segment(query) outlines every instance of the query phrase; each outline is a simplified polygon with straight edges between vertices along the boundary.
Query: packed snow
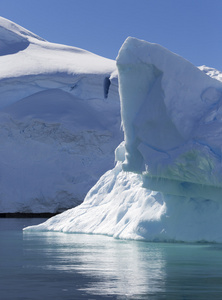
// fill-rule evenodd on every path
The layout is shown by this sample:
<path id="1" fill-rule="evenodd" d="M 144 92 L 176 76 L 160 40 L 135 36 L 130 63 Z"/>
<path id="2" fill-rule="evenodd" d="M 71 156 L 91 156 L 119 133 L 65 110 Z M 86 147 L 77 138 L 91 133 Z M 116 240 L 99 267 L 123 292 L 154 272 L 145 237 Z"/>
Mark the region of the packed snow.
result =
<path id="1" fill-rule="evenodd" d="M 118 88 L 118 81 L 115 61 L 107 59 L 78 48 L 55 44 L 48 42 L 18 25 L 4 18 L 0 18 L 0 62 L 1 66 L 0 79 L 0 151 L 1 177 L 0 196 L 0 213 L 13 213 L 17 212 L 30 213 L 61 212 L 82 202 L 89 189 L 95 184 L 102 174 L 114 166 L 114 150 L 123 139 L 123 134 L 121 129 L 120 106 Z"/>
<path id="2" fill-rule="evenodd" d="M 113 169 L 105 173 L 96 184 L 88 193 L 83 203 L 77 207 L 54 217 L 39 225 L 26 228 L 24 232 L 33 231 L 50 231 L 77 232 L 103 234 L 126 239 L 137 239 L 153 241 L 218 242 L 222 242 L 221 228 L 222 224 L 222 188 L 221 147 L 220 142 L 222 137 L 221 126 L 222 88 L 221 73 L 204 66 L 198 69 L 186 60 L 158 45 L 138 40 L 134 38 L 128 38 L 121 48 L 117 60 L 122 121 L 124 133 L 124 141 L 115 150 L 116 165 Z"/>

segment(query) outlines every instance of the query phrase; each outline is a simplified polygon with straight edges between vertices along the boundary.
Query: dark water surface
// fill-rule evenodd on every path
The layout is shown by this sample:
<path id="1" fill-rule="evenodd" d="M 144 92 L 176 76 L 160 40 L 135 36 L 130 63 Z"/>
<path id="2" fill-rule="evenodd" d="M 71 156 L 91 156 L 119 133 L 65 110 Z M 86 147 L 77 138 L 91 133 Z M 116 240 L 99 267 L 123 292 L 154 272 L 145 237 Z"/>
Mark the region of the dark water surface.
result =
<path id="1" fill-rule="evenodd" d="M 175 244 L 153 243 L 117 240 L 109 237 L 92 235 L 52 233 L 22 233 L 22 228 L 34 224 L 38 224 L 45 219 L 0 219 L 0 300 L 20 300 L 83 299 L 170 299 L 181 299 L 185 300 L 192 299 L 222 299 L 222 245 L 214 244 Z"/>

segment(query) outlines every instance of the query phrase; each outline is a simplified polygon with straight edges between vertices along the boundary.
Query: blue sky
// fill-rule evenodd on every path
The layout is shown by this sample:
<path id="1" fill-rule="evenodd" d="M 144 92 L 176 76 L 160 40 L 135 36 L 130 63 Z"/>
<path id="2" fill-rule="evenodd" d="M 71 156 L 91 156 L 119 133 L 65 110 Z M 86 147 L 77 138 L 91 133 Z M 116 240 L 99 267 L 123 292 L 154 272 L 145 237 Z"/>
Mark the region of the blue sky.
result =
<path id="1" fill-rule="evenodd" d="M 15 22 L 49 41 L 65 44 L 82 48 L 111 59 L 115 59 L 122 44 L 129 35 L 152 42 L 157 43 L 182 56 L 196 65 L 205 65 L 216 68 L 222 71 L 222 0 L 108 0 L 0 0 L 0 12 L 2 16 Z"/>

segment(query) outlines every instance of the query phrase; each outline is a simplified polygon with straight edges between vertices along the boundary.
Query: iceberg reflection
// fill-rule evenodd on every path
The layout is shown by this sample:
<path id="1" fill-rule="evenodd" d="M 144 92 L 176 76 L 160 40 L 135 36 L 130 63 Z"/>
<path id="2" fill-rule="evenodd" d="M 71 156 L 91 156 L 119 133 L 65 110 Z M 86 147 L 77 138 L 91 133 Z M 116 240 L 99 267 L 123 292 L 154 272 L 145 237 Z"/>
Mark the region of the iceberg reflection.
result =
<path id="1" fill-rule="evenodd" d="M 51 232 L 37 233 L 28 232 L 23 235 L 25 245 L 24 252 L 27 257 L 33 257 L 32 252 L 38 251 L 39 255 L 36 259 L 36 268 L 48 271 L 78 274 L 82 275 L 86 280 L 82 286 L 80 285 L 79 290 L 89 294 L 100 295 L 113 295 L 130 298 L 136 295 L 138 300 L 141 295 L 156 294 L 159 292 L 163 292 L 165 283 L 165 267 L 164 250 L 157 244 L 146 243 L 134 241 L 127 241 L 114 239 L 110 237 L 97 235 L 69 234 Z M 29 268 L 34 266 L 27 265 L 24 267 Z M 31 261 L 32 265 L 35 262 Z"/>
<path id="2" fill-rule="evenodd" d="M 56 294 L 57 299 L 147 299 L 221 299 L 222 292 L 222 244 L 152 243 L 139 241 L 119 240 L 108 236 L 80 234 L 67 234 L 55 232 L 24 232 L 23 237 L 23 244 L 24 258 L 23 273 L 27 287 L 32 287 L 34 279 L 40 278 L 41 289 L 44 282 L 42 293 Z"/>

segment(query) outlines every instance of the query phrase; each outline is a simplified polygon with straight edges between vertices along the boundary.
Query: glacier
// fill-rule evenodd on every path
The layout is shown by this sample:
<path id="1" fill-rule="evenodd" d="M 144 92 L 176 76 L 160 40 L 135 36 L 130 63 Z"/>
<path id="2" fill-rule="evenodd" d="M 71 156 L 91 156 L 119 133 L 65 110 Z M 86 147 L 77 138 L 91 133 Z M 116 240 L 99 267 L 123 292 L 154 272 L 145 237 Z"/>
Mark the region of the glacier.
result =
<path id="1" fill-rule="evenodd" d="M 0 82 L 0 161 L 1 168 L 0 177 L 0 213 L 58 213 L 80 204 L 91 187 L 95 184 L 102 174 L 114 166 L 114 150 L 123 139 L 123 134 L 121 129 L 120 106 L 118 87 L 118 79 L 115 61 L 105 58 L 75 47 L 51 43 L 7 19 L 0 17 L 0 61 L 1 65 Z"/>
<path id="2" fill-rule="evenodd" d="M 197 68 L 181 57 L 156 44 L 150 43 L 129 37 L 120 49 L 117 61 L 121 107 L 121 116 L 124 133 L 124 141 L 115 149 L 116 166 L 105 173 L 88 193 L 83 203 L 77 207 L 51 218 L 39 225 L 25 228 L 24 233 L 31 231 L 59 231 L 63 232 L 103 234 L 124 239 L 132 239 L 167 242 L 222 242 L 221 226 L 222 222 L 221 143 L 221 124 L 222 90 L 221 73 L 211 68 L 203 67 Z"/>

